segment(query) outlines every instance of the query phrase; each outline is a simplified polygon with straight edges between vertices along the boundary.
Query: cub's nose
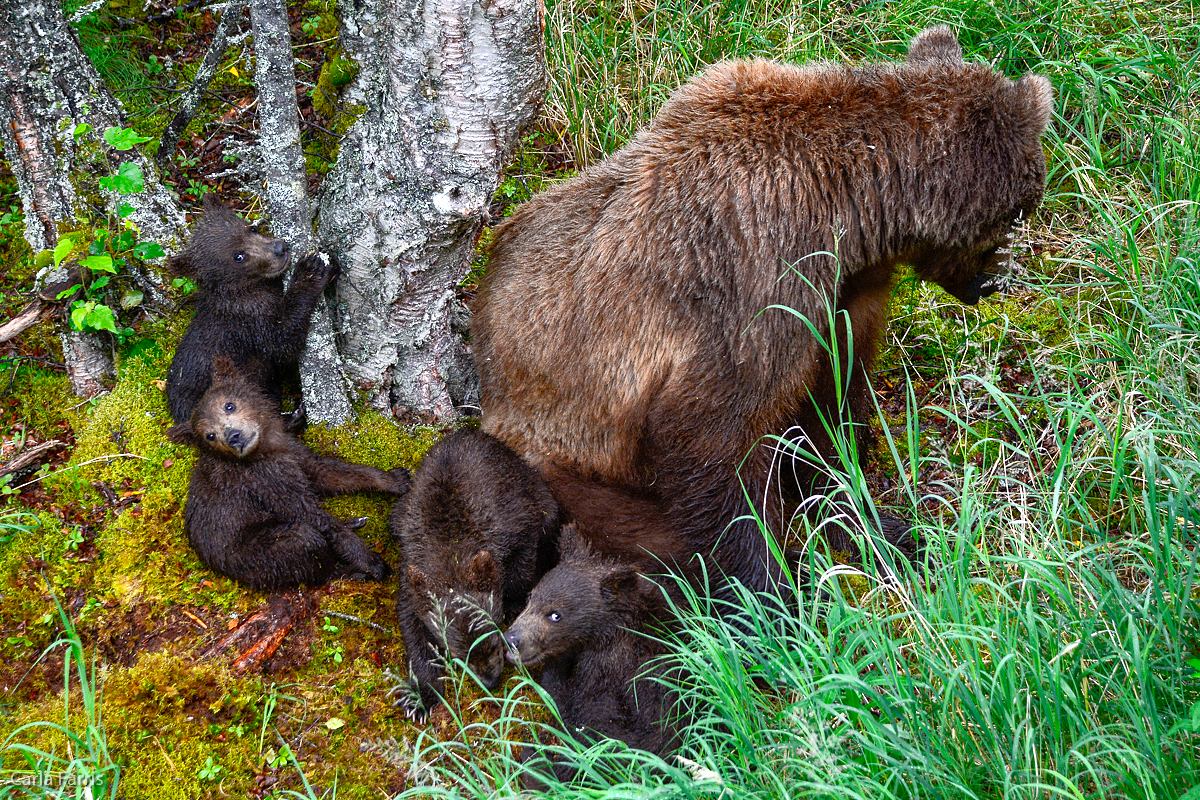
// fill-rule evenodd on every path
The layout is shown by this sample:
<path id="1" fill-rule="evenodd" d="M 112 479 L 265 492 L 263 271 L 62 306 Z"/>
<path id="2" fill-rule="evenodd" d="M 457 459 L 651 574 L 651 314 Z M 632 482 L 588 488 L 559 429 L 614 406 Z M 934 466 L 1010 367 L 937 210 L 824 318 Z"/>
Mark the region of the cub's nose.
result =
<path id="1" fill-rule="evenodd" d="M 503 637 L 506 651 L 506 657 L 509 661 L 518 662 L 518 654 L 520 643 L 519 637 L 512 633 L 505 633 Z"/>
<path id="2" fill-rule="evenodd" d="M 237 429 L 227 429 L 225 436 L 226 442 L 228 446 L 236 450 L 240 450 L 243 446 L 246 439 L 241 431 Z"/>
<path id="3" fill-rule="evenodd" d="M 275 240 L 273 247 L 273 252 L 275 256 L 280 257 L 285 255 L 289 252 L 290 246 L 287 242 L 280 240 Z"/>

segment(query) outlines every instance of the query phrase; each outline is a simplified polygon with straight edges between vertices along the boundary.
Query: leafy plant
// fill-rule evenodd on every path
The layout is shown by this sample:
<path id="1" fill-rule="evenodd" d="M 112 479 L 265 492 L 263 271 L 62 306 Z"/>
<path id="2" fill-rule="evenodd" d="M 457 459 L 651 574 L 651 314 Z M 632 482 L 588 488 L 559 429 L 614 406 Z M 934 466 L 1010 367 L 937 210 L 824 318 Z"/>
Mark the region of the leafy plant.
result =
<path id="1" fill-rule="evenodd" d="M 82 292 L 82 296 L 72 300 L 69 312 L 69 324 L 72 329 L 87 333 L 109 332 L 123 345 L 134 335 L 134 329 L 121 323 L 120 312 L 138 307 L 144 299 L 143 291 L 124 279 L 132 262 L 163 257 L 166 253 L 158 243 L 137 240 L 135 231 L 124 221 L 136 209 L 122 198 L 113 216 L 106 220 L 104 226 L 64 235 L 52 250 L 39 253 L 34 262 L 40 267 L 52 263 L 58 269 L 66 258 L 82 247 L 84 254 L 77 258 L 80 281 L 59 293 L 60 300 L 72 297 Z M 134 161 L 122 161 L 114 174 L 99 178 L 100 188 L 124 197 L 143 192 L 145 181 L 141 168 Z M 124 151 L 150 139 L 127 128 L 110 127 L 103 132 L 102 139 L 117 151 Z M 79 125 L 72 132 L 77 139 L 87 134 L 91 126 Z"/>

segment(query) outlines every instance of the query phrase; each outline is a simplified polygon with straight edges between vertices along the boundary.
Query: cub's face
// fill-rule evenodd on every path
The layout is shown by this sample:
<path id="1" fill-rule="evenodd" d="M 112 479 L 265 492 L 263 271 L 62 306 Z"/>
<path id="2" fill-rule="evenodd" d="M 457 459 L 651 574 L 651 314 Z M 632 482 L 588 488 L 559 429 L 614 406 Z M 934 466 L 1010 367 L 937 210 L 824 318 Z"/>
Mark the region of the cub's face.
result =
<path id="1" fill-rule="evenodd" d="M 204 397 L 193 416 L 191 424 L 193 433 L 199 446 L 224 458 L 235 460 L 244 460 L 254 455 L 262 439 L 263 431 L 260 421 L 261 415 L 249 402 L 235 394 L 210 390 Z"/>
<path id="2" fill-rule="evenodd" d="M 262 228 L 248 226 L 243 222 L 243 231 L 240 237 L 235 238 L 226 257 L 231 268 L 236 268 L 265 279 L 273 279 L 282 276 L 289 266 L 290 256 L 290 248 L 287 242 L 269 237 Z"/>
<path id="3" fill-rule="evenodd" d="M 532 591 L 527 606 L 504 634 L 509 659 L 528 668 L 539 667 L 548 660 L 575 654 L 622 622 L 617 606 L 622 605 L 621 595 L 630 595 L 629 584 L 638 577 L 632 569 L 617 568 L 596 559 L 572 559 L 560 564 L 545 575 Z"/>
<path id="4" fill-rule="evenodd" d="M 250 226 L 231 209 L 206 194 L 202 219 L 191 236 L 184 250 L 171 261 L 171 267 L 177 274 L 190 275 L 208 283 L 218 283 L 248 279 L 253 280 L 272 280 L 280 277 L 287 270 L 290 260 L 290 248 L 287 242 L 270 237 L 261 226 Z"/>
<path id="5" fill-rule="evenodd" d="M 505 647 L 496 621 L 503 614 L 498 564 L 490 551 L 483 550 L 473 555 L 465 564 L 441 564 L 437 571 L 444 573 L 441 580 L 433 579 L 417 566 L 411 564 L 405 569 L 404 578 L 417 615 L 445 656 L 463 661 L 488 689 L 493 688 L 499 684 L 505 661 Z"/>
<path id="6" fill-rule="evenodd" d="M 450 590 L 433 596 L 421 618 L 427 629 L 448 657 L 463 661 L 488 689 L 495 688 L 500 682 L 505 662 L 505 646 L 496 621 L 499 608 L 494 595 Z"/>

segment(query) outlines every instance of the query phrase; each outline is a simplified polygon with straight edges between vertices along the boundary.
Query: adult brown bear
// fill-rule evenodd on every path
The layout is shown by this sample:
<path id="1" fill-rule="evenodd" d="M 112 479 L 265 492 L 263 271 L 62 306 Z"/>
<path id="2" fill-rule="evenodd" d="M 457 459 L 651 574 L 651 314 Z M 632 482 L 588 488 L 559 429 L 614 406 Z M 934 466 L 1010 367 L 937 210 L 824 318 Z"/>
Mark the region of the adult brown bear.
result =
<path id="1" fill-rule="evenodd" d="M 760 438 L 799 426 L 817 449 L 829 450 L 817 412 L 836 409 L 834 369 L 816 334 L 828 340 L 830 304 L 853 326 L 853 360 L 841 373 L 853 376 L 844 404 L 862 429 L 870 411 L 869 381 L 898 265 L 905 263 L 967 304 L 995 291 L 1004 271 L 1013 225 L 1036 208 L 1044 191 L 1045 161 L 1040 139 L 1054 108 L 1049 80 L 1032 74 L 1013 82 L 982 64 L 964 64 L 955 34 L 942 25 L 917 35 L 903 63 L 852 68 L 828 64 L 800 67 L 761 61 L 720 62 L 673 94 L 647 131 L 597 166 L 528 202 L 497 230 L 474 314 L 473 334 L 482 383 L 483 427 L 543 471 L 567 511 L 600 549 L 640 547 L 666 559 L 710 554 L 722 570 L 758 590 L 773 587 L 775 567 L 746 498 L 753 498 L 769 530 L 781 532 L 779 503 L 760 503 L 772 487 L 772 454 Z"/>

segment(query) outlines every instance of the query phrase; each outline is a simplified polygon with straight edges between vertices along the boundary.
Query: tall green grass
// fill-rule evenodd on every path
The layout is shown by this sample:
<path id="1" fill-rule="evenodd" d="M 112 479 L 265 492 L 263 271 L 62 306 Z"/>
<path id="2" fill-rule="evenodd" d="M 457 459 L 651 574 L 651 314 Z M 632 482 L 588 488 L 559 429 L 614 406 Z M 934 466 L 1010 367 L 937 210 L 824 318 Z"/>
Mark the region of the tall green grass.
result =
<path id="1" fill-rule="evenodd" d="M 550 787 L 555 797 L 1200 798 L 1200 206 L 1199 22 L 1194 4 L 950 3 L 936 7 L 873 3 L 673 2 L 551 4 L 548 30 L 553 78 L 547 118 L 581 166 L 627 142 L 675 86 L 709 63 L 728 56 L 864 60 L 900 57 L 910 36 L 928 23 L 949 22 L 957 28 L 968 58 L 988 60 L 1011 76 L 1037 70 L 1054 80 L 1059 110 L 1047 141 L 1050 172 L 1046 202 L 1031 226 L 1028 284 L 1036 287 L 971 312 L 956 311 L 935 289 L 916 290 L 888 340 L 890 375 L 908 401 L 907 415 L 884 426 L 882 449 L 896 487 L 887 502 L 913 515 L 934 556 L 926 572 L 889 581 L 881 570 L 829 564 L 813 547 L 808 578 L 823 591 L 806 593 L 787 614 L 744 592 L 740 620 L 714 614 L 703 596 L 689 595 L 671 658 L 684 668 L 686 692 L 698 709 L 678 761 L 627 751 L 618 744 L 562 747 L 584 770 L 575 785 Z M 474 726 L 453 744 L 427 740 L 410 753 L 418 778 L 406 796 L 485 797 L 516 795 L 520 764 L 510 744 L 530 712 L 509 693 L 499 723 Z M 832 523 L 868 531 L 874 511 L 855 451 L 847 444 L 828 491 L 826 513 L 796 519 L 800 540 Z M 1006 370 L 1028 376 L 1015 385 Z"/>
<path id="2" fill-rule="evenodd" d="M 120 767 L 109 753 L 94 665 L 89 669 L 80 639 L 66 613 L 55 601 L 64 634 L 43 654 L 43 658 L 60 648 L 65 650 L 63 670 L 63 723 L 41 721 L 26 724 L 9 733 L 0 745 L 0 798 L 36 798 L 40 800 L 98 800 L 102 798 L 116 798 L 120 777 Z M 46 750 L 28 743 L 28 739 L 57 741 L 63 748 Z M 77 696 L 78 708 L 71 710 Z"/>

